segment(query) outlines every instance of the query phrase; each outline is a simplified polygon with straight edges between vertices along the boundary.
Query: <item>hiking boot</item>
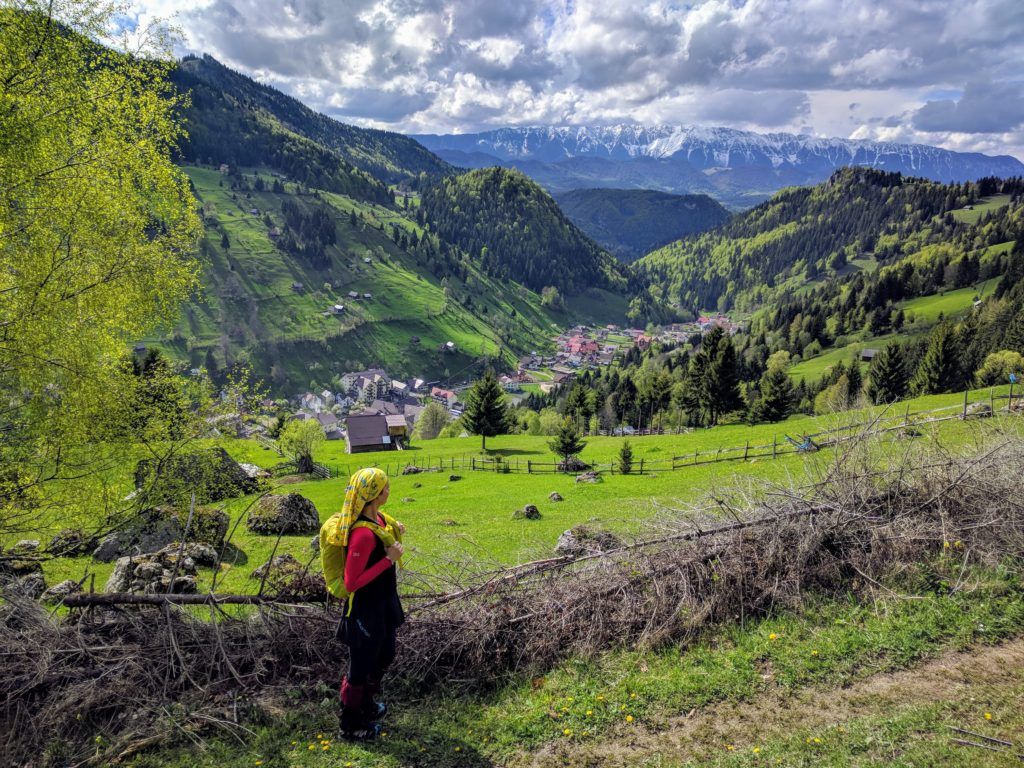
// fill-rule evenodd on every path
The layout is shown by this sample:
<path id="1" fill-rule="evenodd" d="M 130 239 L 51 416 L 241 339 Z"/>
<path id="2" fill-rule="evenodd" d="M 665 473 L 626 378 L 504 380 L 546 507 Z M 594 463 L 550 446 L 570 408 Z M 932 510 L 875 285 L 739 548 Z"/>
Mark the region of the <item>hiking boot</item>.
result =
<path id="1" fill-rule="evenodd" d="M 341 738 L 348 741 L 373 741 L 380 735 L 381 727 L 379 723 L 365 721 L 353 727 L 347 727 L 343 725 L 339 732 Z"/>
<path id="2" fill-rule="evenodd" d="M 370 721 L 378 721 L 383 719 L 386 715 L 388 711 L 388 707 L 386 703 L 382 702 L 375 702 L 371 700 L 364 716 Z"/>

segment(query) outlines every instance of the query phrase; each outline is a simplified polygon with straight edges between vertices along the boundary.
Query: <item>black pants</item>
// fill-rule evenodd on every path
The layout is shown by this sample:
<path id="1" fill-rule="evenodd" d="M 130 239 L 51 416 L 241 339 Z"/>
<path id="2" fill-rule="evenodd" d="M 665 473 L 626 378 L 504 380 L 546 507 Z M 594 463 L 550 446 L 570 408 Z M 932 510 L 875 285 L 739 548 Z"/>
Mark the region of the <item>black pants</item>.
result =
<path id="1" fill-rule="evenodd" d="M 345 640 L 350 652 L 349 664 L 347 678 L 349 685 L 356 686 L 371 685 L 375 687 L 379 686 L 385 672 L 395 658 L 396 646 L 395 647 L 396 629 L 380 625 L 370 628 L 363 621 L 350 619 L 346 620 L 349 625 Z"/>

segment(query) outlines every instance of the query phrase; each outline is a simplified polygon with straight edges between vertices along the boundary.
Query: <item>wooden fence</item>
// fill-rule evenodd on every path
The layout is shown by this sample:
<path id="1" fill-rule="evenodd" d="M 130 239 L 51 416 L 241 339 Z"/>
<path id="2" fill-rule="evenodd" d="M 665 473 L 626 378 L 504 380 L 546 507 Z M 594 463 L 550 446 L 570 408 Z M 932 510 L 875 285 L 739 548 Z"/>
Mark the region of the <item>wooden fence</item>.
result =
<path id="1" fill-rule="evenodd" d="M 997 408 L 997 402 L 1009 400 L 1010 396 L 989 394 L 986 399 L 970 402 L 969 391 L 964 393 L 964 403 L 940 408 L 913 412 L 907 407 L 903 412 L 846 425 L 810 434 L 801 433 L 797 436 L 775 435 L 772 443 L 742 445 L 701 450 L 662 459 L 642 458 L 634 461 L 630 473 L 640 475 L 723 462 L 778 458 L 782 456 L 815 451 L 859 438 L 865 434 L 883 434 L 950 420 L 964 420 L 989 417 L 998 411 L 1019 412 L 1024 396 L 1015 394 L 1011 403 Z M 406 458 L 375 464 L 390 476 L 428 472 L 489 472 L 499 474 L 577 474 L 579 470 L 562 470 L 559 462 L 503 457 L 483 457 L 464 454 L 460 456 L 438 457 L 411 455 Z M 591 472 L 621 474 L 618 461 L 602 462 L 587 462 Z M 365 464 L 335 464 L 326 467 L 333 477 L 346 477 Z"/>

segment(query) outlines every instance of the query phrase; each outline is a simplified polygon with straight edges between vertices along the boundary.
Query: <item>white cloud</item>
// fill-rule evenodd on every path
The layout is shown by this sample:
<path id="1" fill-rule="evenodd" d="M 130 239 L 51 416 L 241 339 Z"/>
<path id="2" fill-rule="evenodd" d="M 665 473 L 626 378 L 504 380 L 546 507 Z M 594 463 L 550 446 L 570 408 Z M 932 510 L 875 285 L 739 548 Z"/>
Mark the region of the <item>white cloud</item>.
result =
<path id="1" fill-rule="evenodd" d="M 252 73 L 344 120 L 408 131 L 468 131 L 509 124 L 644 121 L 714 124 L 760 129 L 808 131 L 821 135 L 891 137 L 1023 156 L 1019 98 L 1024 77 L 1024 4 L 1018 0 L 886 0 L 709 0 L 692 4 L 663 0 L 355 0 L 138 0 L 140 22 L 174 13 L 186 36 L 181 51 L 206 52 L 245 72 Z"/>

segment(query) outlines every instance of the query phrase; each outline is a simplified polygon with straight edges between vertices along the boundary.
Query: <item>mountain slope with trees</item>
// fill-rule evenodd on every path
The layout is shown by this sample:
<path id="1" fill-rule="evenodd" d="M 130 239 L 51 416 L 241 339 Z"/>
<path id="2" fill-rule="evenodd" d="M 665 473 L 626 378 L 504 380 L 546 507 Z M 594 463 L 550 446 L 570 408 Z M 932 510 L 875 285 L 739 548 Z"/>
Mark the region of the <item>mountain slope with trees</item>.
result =
<path id="1" fill-rule="evenodd" d="M 271 163 L 275 152 L 292 156 L 304 149 L 310 154 L 303 161 L 317 168 L 325 164 L 324 151 L 336 154 L 344 163 L 387 183 L 413 179 L 422 174 L 436 176 L 453 172 L 450 166 L 413 139 L 400 134 L 348 125 L 313 110 L 294 98 L 232 70 L 208 55 L 185 57 L 170 77 L 176 87 L 191 94 L 191 105 L 185 114 L 189 137 L 181 148 L 186 158 L 197 162 L 276 166 Z M 293 166 L 290 175 L 304 181 Z M 288 141 L 301 147 L 288 146 Z"/>
<path id="2" fill-rule="evenodd" d="M 980 247 L 971 238 L 981 237 L 988 246 L 1013 239 L 1012 233 L 997 225 L 980 229 L 959 219 L 953 214 L 991 194 L 1019 195 L 1024 186 L 1020 179 L 1001 181 L 992 179 L 948 185 L 873 170 L 848 168 L 835 173 L 827 182 L 814 187 L 787 189 L 716 230 L 672 243 L 645 256 L 635 265 L 639 274 L 662 288 L 666 299 L 689 309 L 713 308 L 751 310 L 786 293 L 829 277 L 844 276 L 868 264 L 889 264 L 931 245 L 959 243 L 959 247 Z"/>
<path id="3" fill-rule="evenodd" d="M 624 262 L 631 262 L 659 247 L 675 240 L 710 229 L 723 223 L 729 218 L 729 211 L 708 195 L 677 195 L 653 190 L 581 189 L 557 195 L 555 199 L 568 218 L 590 237 Z"/>
<path id="4" fill-rule="evenodd" d="M 489 168 L 443 179 L 423 193 L 423 209 L 425 218 L 439 235 L 456 244 L 473 258 L 488 275 L 519 281 L 536 291 L 551 287 L 562 293 L 576 293 L 588 288 L 623 289 L 627 282 L 613 257 L 582 233 L 562 212 L 548 193 L 522 173 L 501 168 Z"/>

